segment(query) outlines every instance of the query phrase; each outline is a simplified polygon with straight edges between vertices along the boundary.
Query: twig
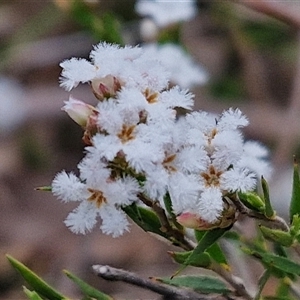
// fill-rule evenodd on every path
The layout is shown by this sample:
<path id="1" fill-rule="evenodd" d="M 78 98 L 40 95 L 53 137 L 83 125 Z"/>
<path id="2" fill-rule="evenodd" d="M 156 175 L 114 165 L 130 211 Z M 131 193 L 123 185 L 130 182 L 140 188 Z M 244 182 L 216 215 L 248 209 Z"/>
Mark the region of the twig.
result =
<path id="1" fill-rule="evenodd" d="M 179 288 L 160 283 L 156 281 L 149 279 L 143 279 L 137 274 L 120 269 L 115 268 L 105 265 L 94 265 L 93 270 L 96 275 L 106 280 L 115 281 L 120 281 L 144 288 L 165 296 L 172 297 L 171 299 L 177 299 L 208 300 L 225 300 L 234 299 L 226 296 L 204 295 L 200 294 L 196 292 L 186 288 Z"/>
<path id="2" fill-rule="evenodd" d="M 254 211 L 249 209 L 237 199 L 235 199 L 234 203 L 240 213 L 246 215 L 251 218 L 257 219 L 261 221 L 269 227 L 280 229 L 284 231 L 289 231 L 289 227 L 285 220 L 281 217 L 277 216 L 277 215 L 270 219 L 268 218 L 263 214 Z"/>
<path id="3" fill-rule="evenodd" d="M 210 269 L 219 275 L 229 283 L 235 290 L 235 294 L 238 296 L 242 296 L 243 298 L 244 299 L 251 300 L 254 298 L 253 297 L 246 289 L 242 279 L 239 277 L 235 276 L 229 271 L 220 265 L 215 263 L 212 263 Z"/>

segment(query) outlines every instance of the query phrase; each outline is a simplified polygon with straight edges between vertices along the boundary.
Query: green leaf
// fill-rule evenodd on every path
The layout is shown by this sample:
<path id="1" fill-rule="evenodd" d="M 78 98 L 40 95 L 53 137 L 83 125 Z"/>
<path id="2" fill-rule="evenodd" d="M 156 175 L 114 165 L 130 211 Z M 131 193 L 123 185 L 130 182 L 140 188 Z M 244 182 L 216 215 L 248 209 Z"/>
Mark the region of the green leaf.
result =
<path id="1" fill-rule="evenodd" d="M 42 191 L 50 191 L 51 193 L 52 189 L 52 186 L 41 186 L 43 187 L 39 187 L 35 188 L 35 190 Z"/>
<path id="2" fill-rule="evenodd" d="M 225 255 L 223 251 L 219 245 L 218 243 L 214 243 L 213 245 L 209 247 L 206 251 L 211 257 L 213 259 L 218 263 L 223 265 L 223 267 L 229 268 L 229 266 Z"/>
<path id="3" fill-rule="evenodd" d="M 112 300 L 113 298 L 108 295 L 105 294 L 91 286 L 76 276 L 70 272 L 66 270 L 62 271 L 64 272 L 69 279 L 70 279 L 79 287 L 83 294 L 92 298 L 96 300 Z"/>
<path id="4" fill-rule="evenodd" d="M 273 219 L 275 216 L 276 215 L 275 212 L 272 207 L 269 194 L 269 188 L 266 180 L 262 177 L 261 180 L 262 187 L 263 191 L 265 206 L 265 216 L 270 219 Z"/>
<path id="5" fill-rule="evenodd" d="M 156 280 L 160 281 L 164 283 L 180 287 L 183 287 L 190 288 L 198 292 L 208 294 L 212 293 L 223 294 L 227 294 L 231 291 L 226 287 L 225 283 L 217 278 L 208 276 L 180 276 L 172 279 L 168 278 L 157 278 Z"/>
<path id="6" fill-rule="evenodd" d="M 173 211 L 172 202 L 169 193 L 168 193 L 163 197 L 166 210 L 171 217 L 173 223 L 179 230 L 183 230 L 183 226 L 178 223 L 176 217 L 176 216 Z"/>
<path id="7" fill-rule="evenodd" d="M 140 227 L 144 230 L 147 231 L 152 232 L 161 236 L 165 238 L 168 238 L 166 234 L 162 231 L 161 230 L 161 224 L 159 219 L 155 213 L 151 210 L 146 208 L 140 207 L 135 204 L 131 204 L 133 205 L 127 206 L 122 208 L 129 217 Z"/>
<path id="8" fill-rule="evenodd" d="M 198 243 L 199 243 L 207 231 L 203 230 L 194 230 L 195 237 Z"/>
<path id="9" fill-rule="evenodd" d="M 257 259 L 261 262 L 263 266 L 271 271 L 272 275 L 276 277 L 277 278 L 282 278 L 286 277 L 287 274 L 284 272 L 278 269 L 272 265 L 263 261 L 263 255 L 268 252 L 262 249 L 252 249 L 245 247 L 240 247 L 241 250 L 248 255 L 250 255 Z M 288 274 L 291 276 L 293 275 Z"/>
<path id="10" fill-rule="evenodd" d="M 205 253 L 200 253 L 199 255 L 195 255 L 189 262 L 189 265 L 196 267 L 208 268 L 210 266 L 211 262 L 211 261 L 210 257 L 208 253 L 204 252 Z M 168 254 L 172 257 L 174 261 L 180 264 L 184 264 L 185 266 L 187 258 L 191 255 L 192 251 L 181 252 L 177 252 L 169 251 Z"/>
<path id="11" fill-rule="evenodd" d="M 34 300 L 43 300 L 39 295 L 39 294 L 34 291 L 31 291 L 25 287 L 23 287 L 23 290 L 26 295 L 29 298 L 27 299 Z"/>
<path id="12" fill-rule="evenodd" d="M 57 291 L 49 285 L 42 279 L 23 264 L 9 255 L 5 255 L 11 264 L 22 276 L 31 287 L 40 295 L 48 299 L 53 300 L 59 300 L 68 299 Z"/>
<path id="13" fill-rule="evenodd" d="M 274 253 L 280 256 L 287 257 L 287 253 L 285 249 L 282 245 L 278 243 L 274 243 Z"/>
<path id="14" fill-rule="evenodd" d="M 292 223 L 290 227 L 290 232 L 292 236 L 298 238 L 296 237 L 300 236 L 300 218 L 298 214 L 294 214 L 296 215 L 293 215 Z"/>
<path id="15" fill-rule="evenodd" d="M 227 260 L 225 255 L 220 246 L 216 243 L 215 243 L 208 247 L 206 251 L 211 257 L 213 259 L 220 264 L 221 264 L 228 266 Z M 205 235 L 206 231 L 203 231 L 195 230 L 195 236 L 198 243 L 200 242 L 204 235 Z"/>
<path id="16" fill-rule="evenodd" d="M 293 216 L 297 214 L 300 215 L 300 181 L 299 174 L 298 165 L 296 162 L 296 160 L 294 160 L 293 182 L 292 190 L 292 194 L 290 206 L 290 220 L 292 223 L 293 217 Z"/>
<path id="17" fill-rule="evenodd" d="M 206 232 L 196 247 L 192 252 L 190 256 L 187 259 L 185 263 L 185 264 L 189 265 L 190 261 L 193 261 L 196 256 L 202 253 L 211 246 L 220 238 L 224 235 L 225 232 L 229 230 L 232 226 L 225 228 L 217 228 Z"/>
<path id="18" fill-rule="evenodd" d="M 268 239 L 278 243 L 286 247 L 290 247 L 293 243 L 293 238 L 289 232 L 281 231 L 283 230 L 273 229 L 260 225 L 259 227 L 264 237 Z"/>
<path id="19" fill-rule="evenodd" d="M 286 273 L 291 274 L 300 275 L 300 265 L 287 258 L 279 256 L 269 253 L 263 253 L 262 256 L 262 261 L 269 265 L 269 266 L 274 267 Z"/>
<path id="20" fill-rule="evenodd" d="M 238 193 L 238 196 L 242 203 L 247 207 L 253 210 L 264 213 L 265 211 L 265 204 L 262 198 L 257 194 L 253 192 L 249 192 L 245 193 Z"/>

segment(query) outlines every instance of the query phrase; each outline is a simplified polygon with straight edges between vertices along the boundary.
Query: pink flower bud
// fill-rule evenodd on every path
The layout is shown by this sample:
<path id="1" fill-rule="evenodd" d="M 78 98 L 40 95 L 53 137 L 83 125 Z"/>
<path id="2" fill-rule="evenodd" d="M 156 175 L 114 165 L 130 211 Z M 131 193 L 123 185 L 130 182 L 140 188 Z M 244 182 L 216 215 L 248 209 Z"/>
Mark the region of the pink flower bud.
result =
<path id="1" fill-rule="evenodd" d="M 87 104 L 80 100 L 78 100 L 70 96 L 68 101 L 63 102 L 66 104 L 62 107 L 63 111 L 67 112 L 68 115 L 78 124 L 84 128 L 85 128 L 88 120 L 91 115 L 95 109 L 94 107 L 88 104 Z"/>
<path id="2" fill-rule="evenodd" d="M 193 213 L 187 212 L 178 215 L 177 218 L 177 222 L 181 224 L 183 226 L 189 228 L 200 230 L 208 230 L 216 227 L 216 224 L 209 223 L 205 221 L 198 215 Z"/>
<path id="3" fill-rule="evenodd" d="M 115 77 L 111 75 L 108 75 L 104 77 L 104 78 L 92 80 L 92 87 L 94 94 L 98 100 L 108 99 L 106 98 L 114 97 L 119 90 L 120 90 L 122 85 L 120 81 Z"/>

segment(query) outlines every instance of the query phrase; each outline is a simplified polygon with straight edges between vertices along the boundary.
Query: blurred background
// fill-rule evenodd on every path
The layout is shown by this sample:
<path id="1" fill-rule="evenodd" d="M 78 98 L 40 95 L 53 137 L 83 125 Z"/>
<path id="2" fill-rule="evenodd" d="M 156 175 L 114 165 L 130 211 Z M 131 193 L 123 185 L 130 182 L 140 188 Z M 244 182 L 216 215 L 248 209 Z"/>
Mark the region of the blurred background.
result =
<path id="1" fill-rule="evenodd" d="M 50 193 L 35 191 L 36 187 L 49 185 L 56 173 L 63 169 L 76 172 L 76 166 L 83 155 L 82 131 L 60 108 L 70 95 L 59 87 L 60 62 L 71 57 L 88 57 L 93 45 L 101 41 L 137 45 L 155 44 L 180 46 L 180 54 L 174 52 L 163 54 L 170 59 L 168 63 L 173 70 L 174 82 L 190 88 L 195 95 L 195 109 L 219 113 L 230 107 L 238 107 L 249 117 L 250 124 L 245 131 L 246 138 L 260 141 L 270 149 L 269 159 L 273 167 L 273 176 L 269 178 L 275 207 L 282 216 L 287 215 L 291 184 L 293 155 L 300 158 L 300 2 L 290 1 L 281 2 L 211 1 L 195 1 L 189 13 L 176 19 L 178 10 L 157 10 L 163 15 L 157 16 L 157 11 L 147 10 L 140 1 L 128 0 L 97 0 L 9 1 L 1 0 L 0 5 L 0 235 L 0 299 L 26 299 L 21 290 L 22 280 L 10 266 L 4 256 L 7 252 L 27 265 L 62 292 L 75 298 L 80 294 L 62 273 L 61 269 L 68 269 L 95 286 L 118 298 L 139 299 L 160 299 L 155 294 L 120 284 L 111 284 L 100 280 L 91 273 L 90 266 L 95 263 L 106 264 L 136 272 L 142 276 L 165 276 L 176 270 L 176 265 L 172 263 L 166 252 L 170 247 L 132 224 L 131 233 L 117 239 L 105 236 L 96 230 L 86 236 L 75 235 L 66 228 L 63 221 L 73 206 L 59 203 Z M 88 85 L 82 85 L 71 91 L 74 97 L 92 103 L 96 103 Z M 177 1 L 170 1 L 171 6 Z"/>

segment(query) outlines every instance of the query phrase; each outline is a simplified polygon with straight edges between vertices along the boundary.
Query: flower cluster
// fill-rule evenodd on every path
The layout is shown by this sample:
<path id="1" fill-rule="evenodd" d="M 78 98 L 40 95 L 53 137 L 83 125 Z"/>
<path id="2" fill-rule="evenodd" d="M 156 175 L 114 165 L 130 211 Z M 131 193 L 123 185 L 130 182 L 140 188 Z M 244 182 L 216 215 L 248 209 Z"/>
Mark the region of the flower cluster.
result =
<path id="1" fill-rule="evenodd" d="M 65 223 L 74 233 L 86 233 L 94 227 L 99 216 L 102 220 L 100 229 L 105 233 L 116 237 L 128 230 L 129 224 L 122 208 L 137 203 L 146 197 L 164 208 L 164 198 L 170 196 L 174 213 L 178 216 L 178 221 L 189 227 L 198 227 L 211 225 L 222 226 L 222 217 L 228 214 L 229 206 L 225 199 L 227 194 L 239 191 L 245 192 L 255 189 L 256 181 L 255 169 L 264 154 L 264 149 L 257 144 L 250 145 L 257 152 L 248 153 L 240 129 L 248 124 L 246 117 L 238 110 L 229 109 L 219 116 L 203 112 L 194 112 L 178 118 L 177 107 L 189 111 L 193 105 L 193 95 L 177 86 L 168 88 L 169 75 L 160 62 L 137 47 L 121 47 L 100 42 L 90 54 L 91 61 L 73 58 L 61 63 L 62 71 L 61 86 L 69 91 L 81 83 L 89 83 L 98 101 L 97 105 L 92 106 L 70 97 L 63 108 L 84 130 L 83 140 L 86 144 L 86 155 L 78 165 L 79 176 L 63 171 L 56 175 L 52 183 L 52 193 L 64 202 L 79 201 L 79 205 L 67 218 Z M 252 166 L 247 166 L 247 161 L 251 162 Z M 246 159 L 251 156 L 251 160 Z"/>

